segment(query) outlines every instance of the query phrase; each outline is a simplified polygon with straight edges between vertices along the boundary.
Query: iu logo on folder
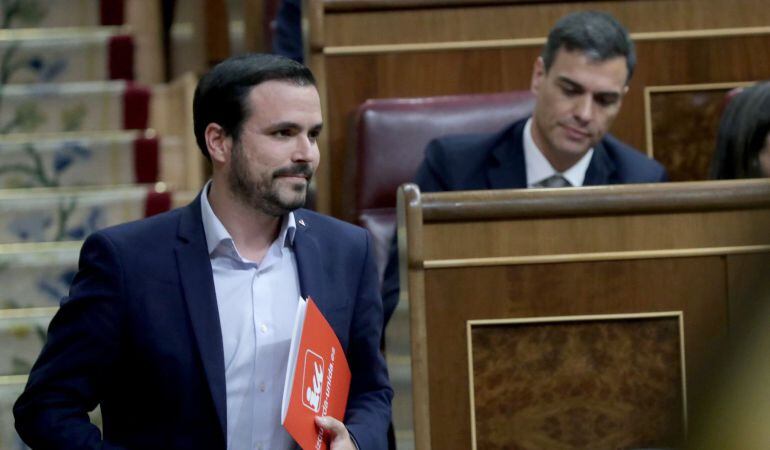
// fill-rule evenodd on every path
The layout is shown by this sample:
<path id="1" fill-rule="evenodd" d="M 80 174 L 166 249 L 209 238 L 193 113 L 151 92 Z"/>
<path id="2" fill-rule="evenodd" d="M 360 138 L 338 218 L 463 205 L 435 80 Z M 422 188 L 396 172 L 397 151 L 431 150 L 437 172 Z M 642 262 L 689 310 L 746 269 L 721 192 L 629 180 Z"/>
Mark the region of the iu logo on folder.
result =
<path id="1" fill-rule="evenodd" d="M 321 398 L 324 376 L 324 363 L 323 358 L 307 348 L 304 359 L 303 378 L 302 390 L 305 394 L 302 399 L 304 406 L 315 412 L 319 411 L 321 404 Z"/>

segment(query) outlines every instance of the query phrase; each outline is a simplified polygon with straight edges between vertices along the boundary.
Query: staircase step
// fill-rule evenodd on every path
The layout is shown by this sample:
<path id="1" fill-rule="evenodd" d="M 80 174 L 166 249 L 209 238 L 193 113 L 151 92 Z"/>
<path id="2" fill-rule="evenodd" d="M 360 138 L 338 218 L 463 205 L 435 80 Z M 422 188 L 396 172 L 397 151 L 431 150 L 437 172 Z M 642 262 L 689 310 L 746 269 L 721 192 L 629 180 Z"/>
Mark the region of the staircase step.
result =
<path id="1" fill-rule="evenodd" d="M 161 153 L 172 149 L 165 143 L 170 140 L 173 147 L 173 139 L 163 139 L 164 145 L 161 152 L 161 139 L 153 132 L 126 131 L 120 132 L 81 134 L 73 133 L 31 137 L 26 135 L 18 139 L 0 138 L 0 189 L 10 189 L 40 187 L 52 187 L 138 184 L 159 182 Z"/>
<path id="2" fill-rule="evenodd" d="M 34 28 L 96 26 L 101 25 L 120 25 L 124 23 L 125 9 L 125 0 L 24 0 L 15 2 L 21 5 L 18 9 L 5 8 L 0 5 L 0 16 L 4 28 Z M 11 2 L 2 2 L 3 5 Z"/>
<path id="3" fill-rule="evenodd" d="M 30 449 L 21 440 L 16 433 L 14 425 L 14 418 L 12 412 L 13 405 L 18 397 L 23 391 L 26 384 L 26 376 L 20 376 L 1 377 L 0 382 L 0 447 L 4 450 L 26 450 Z"/>
<path id="4" fill-rule="evenodd" d="M 0 244 L 36 242 L 74 241 L 84 239 L 93 232 L 101 228 L 150 216 L 170 209 L 172 202 L 171 193 L 167 191 L 158 191 L 152 185 L 138 185 L 120 188 L 104 189 L 99 188 L 79 189 L 33 189 L 0 191 Z"/>
<path id="5" fill-rule="evenodd" d="M 149 88 L 131 82 L 119 81 L 103 82 L 63 83 L 46 83 L 27 85 L 4 85 L 0 94 L 0 135 L 48 132 L 105 131 L 128 129 L 143 129 L 147 127 L 151 92 Z"/>
<path id="6" fill-rule="evenodd" d="M 40 307 L 57 307 L 62 297 L 66 295 L 77 268 L 79 252 L 82 242 L 58 242 L 51 243 L 0 244 L 0 284 L 3 288 L 0 292 L 0 309 Z"/>
<path id="7" fill-rule="evenodd" d="M 97 28 L 51 29 L 29 30 L 0 30 L 0 58 L 4 84 L 54 82 L 99 81 L 120 79 L 129 80 L 134 79 L 134 40 L 125 27 L 103 27 Z"/>
<path id="8" fill-rule="evenodd" d="M 0 310 L 0 380 L 8 377 L 28 374 L 45 341 L 48 324 L 59 307 L 42 307 L 38 308 L 12 309 Z"/>

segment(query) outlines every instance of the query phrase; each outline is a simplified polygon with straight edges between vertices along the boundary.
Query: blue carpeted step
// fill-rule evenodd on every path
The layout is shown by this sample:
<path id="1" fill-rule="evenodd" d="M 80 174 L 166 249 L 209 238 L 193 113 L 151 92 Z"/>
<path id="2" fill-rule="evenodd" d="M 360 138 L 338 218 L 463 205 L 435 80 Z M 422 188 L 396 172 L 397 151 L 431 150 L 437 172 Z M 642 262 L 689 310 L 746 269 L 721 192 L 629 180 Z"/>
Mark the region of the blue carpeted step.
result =
<path id="1" fill-rule="evenodd" d="M 45 341 L 46 332 L 50 321 L 58 308 L 55 306 L 47 307 L 20 309 L 10 309 L 0 310 L 0 382 L 3 377 L 26 375 L 30 370 Z"/>
<path id="2" fill-rule="evenodd" d="M 0 3 L 0 28 L 37 28 L 60 27 L 74 27 L 108 25 L 120 25 L 124 23 L 125 9 L 125 0 L 5 0 Z"/>
<path id="3" fill-rule="evenodd" d="M 27 135 L 14 139 L 8 138 L 0 139 L 0 189 L 16 189 L 20 188 L 139 184 L 160 182 L 161 140 L 154 132 L 126 131 L 104 133 L 39 135 L 33 136 Z M 172 140 L 164 140 L 163 151 L 175 151 Z"/>
<path id="4" fill-rule="evenodd" d="M 69 284 L 77 269 L 78 256 L 82 242 L 61 242 L 56 243 L 0 244 L 0 285 L 4 287 L 0 292 L 0 309 L 9 309 L 39 307 L 57 307 L 60 300 L 68 292 Z"/>
<path id="5" fill-rule="evenodd" d="M 150 216 L 170 209 L 172 202 L 171 193 L 167 191 L 158 192 L 153 185 L 136 185 L 121 188 L 101 189 L 35 189 L 0 191 L 0 243 L 73 241 L 85 239 L 92 232 L 105 227 Z"/>
<path id="6" fill-rule="evenodd" d="M 150 89 L 131 82 L 117 81 L 108 82 L 52 83 L 25 85 L 5 85 L 0 92 L 0 135 L 24 133 L 92 131 L 104 131 L 147 128 L 151 93 Z"/>
<path id="7" fill-rule="evenodd" d="M 16 433 L 14 426 L 14 418 L 12 412 L 12 407 L 19 395 L 23 392 L 27 376 L 18 375 L 20 376 L 0 377 L 0 449 L 5 450 L 28 450 L 28 448 L 20 439 Z"/>
<path id="8" fill-rule="evenodd" d="M 134 42 L 132 36 L 122 27 L 105 27 L 101 28 L 79 29 L 0 30 L 0 71 L 3 84 L 64 82 L 85 81 L 99 81 L 119 79 L 130 80 L 134 79 Z"/>

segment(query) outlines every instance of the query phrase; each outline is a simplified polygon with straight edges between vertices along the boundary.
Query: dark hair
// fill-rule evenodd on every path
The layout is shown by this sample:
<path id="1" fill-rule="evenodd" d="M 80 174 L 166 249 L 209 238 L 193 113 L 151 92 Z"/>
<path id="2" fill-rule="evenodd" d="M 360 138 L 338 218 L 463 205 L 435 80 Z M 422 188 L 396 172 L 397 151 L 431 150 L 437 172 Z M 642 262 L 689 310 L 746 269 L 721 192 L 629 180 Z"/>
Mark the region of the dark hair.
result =
<path id="1" fill-rule="evenodd" d="M 710 170 L 712 178 L 720 179 L 753 178 L 762 176 L 759 163 L 759 154 L 764 145 L 765 140 L 770 128 L 770 82 L 766 81 L 744 89 L 730 100 L 721 118 L 717 138 L 716 147 Z"/>
<path id="2" fill-rule="evenodd" d="M 221 126 L 227 134 L 237 140 L 239 139 L 243 122 L 251 114 L 246 98 L 253 87 L 270 80 L 285 80 L 300 86 L 315 85 L 315 80 L 310 70 L 302 64 L 282 56 L 265 54 L 248 54 L 230 58 L 220 63 L 201 78 L 196 88 L 193 101 L 193 112 L 194 132 L 198 146 L 206 158 L 210 160 L 205 140 L 205 129 L 211 122 Z"/>
<path id="3" fill-rule="evenodd" d="M 634 44 L 625 28 L 611 15 L 603 12 L 593 11 L 584 11 L 570 14 L 560 19 L 551 30 L 546 43 L 541 53 L 546 71 L 550 69 L 559 50 L 563 48 L 568 51 L 579 50 L 595 61 L 605 61 L 617 57 L 622 57 L 626 59 L 627 73 L 627 82 L 631 79 L 636 62 L 636 57 Z"/>

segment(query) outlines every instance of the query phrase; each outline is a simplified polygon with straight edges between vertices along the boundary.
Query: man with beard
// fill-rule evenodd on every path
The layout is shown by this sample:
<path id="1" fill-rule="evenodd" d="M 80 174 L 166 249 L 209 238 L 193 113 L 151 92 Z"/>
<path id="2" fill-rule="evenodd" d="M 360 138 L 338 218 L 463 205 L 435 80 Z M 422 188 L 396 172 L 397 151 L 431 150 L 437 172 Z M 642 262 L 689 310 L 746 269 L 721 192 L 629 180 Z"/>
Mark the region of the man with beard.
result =
<path id="1" fill-rule="evenodd" d="M 83 244 L 79 272 L 50 327 L 47 342 L 14 409 L 18 433 L 32 448 L 233 449 L 291 449 L 296 445 L 281 425 L 281 402 L 293 321 L 300 296 L 313 298 L 339 338 L 351 368 L 352 377 L 344 424 L 330 417 L 316 418 L 317 425 L 328 430 L 333 450 L 385 449 L 392 394 L 379 345 L 383 319 L 370 237 L 363 229 L 302 209 L 310 180 L 320 160 L 316 141 L 322 127 L 322 115 L 314 78 L 307 68 L 286 58 L 267 55 L 248 55 L 225 60 L 199 81 L 194 100 L 194 130 L 199 147 L 212 164 L 212 178 L 192 204 L 172 212 L 97 232 Z M 87 413 L 100 404 L 104 435 L 89 421 Z"/>

